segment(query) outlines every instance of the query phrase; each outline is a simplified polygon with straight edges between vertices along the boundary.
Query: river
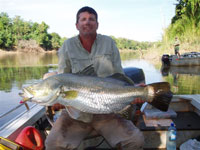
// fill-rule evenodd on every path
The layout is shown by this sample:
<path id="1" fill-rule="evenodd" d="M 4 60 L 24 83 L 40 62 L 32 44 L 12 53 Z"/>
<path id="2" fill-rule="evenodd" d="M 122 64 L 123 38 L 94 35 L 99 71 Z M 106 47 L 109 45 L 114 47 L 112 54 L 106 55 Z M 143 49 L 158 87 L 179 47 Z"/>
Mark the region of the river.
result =
<path id="1" fill-rule="evenodd" d="M 1 101 L 0 110 L 0 115 L 13 108 L 20 104 L 21 97 L 17 94 L 20 93 L 23 86 L 26 86 L 40 81 L 44 73 L 54 71 L 57 69 L 57 65 L 58 59 L 56 54 L 48 53 L 37 55 L 39 54 L 29 54 L 23 53 L 25 54 L 0 54 L 0 103 Z M 136 58 L 136 55 L 133 53 L 125 54 L 121 53 L 122 63 L 122 67 L 135 67 L 142 68 L 145 74 L 146 84 L 163 81 L 166 81 L 170 83 L 173 94 L 200 94 L 200 67 L 184 68 L 162 68 L 160 63 L 155 65 L 145 60 Z M 0 122 L 2 122 L 1 119 L 0 117 Z"/>

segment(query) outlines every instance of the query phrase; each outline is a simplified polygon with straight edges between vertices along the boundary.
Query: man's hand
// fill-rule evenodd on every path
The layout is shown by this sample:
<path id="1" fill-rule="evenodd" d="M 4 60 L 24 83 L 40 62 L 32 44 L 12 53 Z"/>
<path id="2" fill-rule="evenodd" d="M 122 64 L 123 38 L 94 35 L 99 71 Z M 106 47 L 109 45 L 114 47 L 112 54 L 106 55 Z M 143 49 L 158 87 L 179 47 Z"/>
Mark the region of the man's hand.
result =
<path id="1" fill-rule="evenodd" d="M 130 103 L 133 104 L 143 104 L 145 101 L 140 98 L 136 98 Z"/>
<path id="2" fill-rule="evenodd" d="M 43 80 L 51 76 L 58 74 L 57 72 L 49 72 L 43 75 Z"/>
<path id="3" fill-rule="evenodd" d="M 130 103 L 133 104 L 143 104 L 145 101 L 140 98 L 136 98 Z M 134 86 L 140 87 L 138 86 L 144 87 L 147 85 L 143 83 L 141 83 Z"/>
<path id="4" fill-rule="evenodd" d="M 53 105 L 51 109 L 55 111 L 59 111 L 60 109 L 64 109 L 66 107 L 64 105 L 57 103 Z"/>

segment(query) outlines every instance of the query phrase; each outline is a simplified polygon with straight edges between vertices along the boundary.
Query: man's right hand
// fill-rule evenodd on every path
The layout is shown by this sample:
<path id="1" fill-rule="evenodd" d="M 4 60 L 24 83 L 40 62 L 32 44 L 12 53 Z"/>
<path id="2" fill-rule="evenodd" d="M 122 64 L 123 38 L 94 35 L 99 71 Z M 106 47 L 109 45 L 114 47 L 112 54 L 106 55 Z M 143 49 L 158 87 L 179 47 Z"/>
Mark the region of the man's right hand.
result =
<path id="1" fill-rule="evenodd" d="M 47 72 L 49 73 L 45 73 L 43 76 L 43 80 L 51 76 L 58 74 L 57 72 Z"/>
<path id="2" fill-rule="evenodd" d="M 57 111 L 58 111 L 65 108 L 65 106 L 61 104 L 58 103 L 54 104 L 51 108 L 52 110 Z"/>

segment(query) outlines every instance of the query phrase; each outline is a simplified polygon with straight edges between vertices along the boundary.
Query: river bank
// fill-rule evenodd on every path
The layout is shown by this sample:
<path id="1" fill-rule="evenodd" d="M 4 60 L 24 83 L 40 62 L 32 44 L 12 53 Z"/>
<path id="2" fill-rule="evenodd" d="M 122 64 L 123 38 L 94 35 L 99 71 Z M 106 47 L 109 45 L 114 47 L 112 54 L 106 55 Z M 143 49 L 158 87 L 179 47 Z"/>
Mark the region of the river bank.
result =
<path id="1" fill-rule="evenodd" d="M 171 55 L 174 54 L 174 50 L 173 45 L 170 45 L 168 46 L 152 47 L 146 50 L 139 50 L 121 49 L 119 50 L 120 52 L 126 55 L 130 55 L 130 57 L 135 57 L 140 59 L 144 59 L 153 63 L 154 64 L 158 64 L 160 61 L 163 54 L 167 54 Z M 30 47 L 24 46 L 26 47 L 19 47 L 15 48 L 12 50 L 8 51 L 1 49 L 0 50 L 0 55 L 3 54 L 11 54 L 28 53 L 40 54 L 43 53 L 43 54 L 50 53 L 55 53 L 58 51 L 56 50 L 47 51 L 40 47 Z M 182 43 L 180 47 L 180 53 L 182 54 L 188 52 L 199 52 L 200 50 L 200 45 L 196 44 L 197 45 L 190 45 L 186 43 Z M 122 58 L 123 60 L 123 57 Z"/>
<path id="2" fill-rule="evenodd" d="M 0 54 L 13 54 L 26 53 L 35 53 L 33 54 L 42 53 L 55 53 L 58 51 L 56 50 L 46 51 L 44 50 L 40 51 L 42 50 L 30 51 L 26 50 L 28 51 L 22 51 L 15 49 L 16 50 L 11 50 L 7 51 L 2 49 L 0 49 Z"/>

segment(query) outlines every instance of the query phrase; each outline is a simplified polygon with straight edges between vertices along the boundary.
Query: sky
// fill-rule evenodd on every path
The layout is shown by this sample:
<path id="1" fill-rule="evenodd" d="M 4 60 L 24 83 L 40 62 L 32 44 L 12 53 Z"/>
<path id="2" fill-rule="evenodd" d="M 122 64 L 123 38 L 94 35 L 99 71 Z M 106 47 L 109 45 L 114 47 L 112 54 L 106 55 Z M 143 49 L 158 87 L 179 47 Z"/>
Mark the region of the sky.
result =
<path id="1" fill-rule="evenodd" d="M 175 8 L 176 0 L 0 0 L 0 12 L 6 12 L 10 18 L 14 18 L 16 16 L 20 16 L 24 21 L 28 21 L 40 23 L 43 21 L 49 26 L 48 33 L 57 32 L 61 37 L 65 37 L 69 38 L 73 36 L 79 34 L 75 26 L 76 14 L 79 9 L 84 6 L 89 6 L 94 8 L 98 12 L 98 17 L 99 27 L 97 31 L 98 33 L 116 37 L 117 38 L 125 38 L 138 41 L 152 41 L 150 42 L 161 40 L 164 28 L 168 27 L 171 22 L 172 17 L 175 15 Z"/>

